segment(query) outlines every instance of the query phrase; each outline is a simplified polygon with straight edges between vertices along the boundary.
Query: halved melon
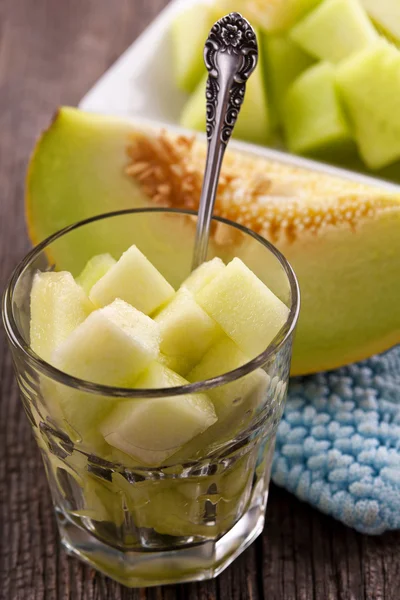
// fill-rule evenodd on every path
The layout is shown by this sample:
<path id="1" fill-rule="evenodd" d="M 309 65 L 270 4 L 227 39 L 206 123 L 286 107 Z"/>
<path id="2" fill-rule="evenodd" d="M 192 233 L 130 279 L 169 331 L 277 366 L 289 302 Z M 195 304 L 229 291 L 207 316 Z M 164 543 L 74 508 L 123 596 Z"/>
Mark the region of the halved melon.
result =
<path id="1" fill-rule="evenodd" d="M 400 245 L 400 193 L 290 166 L 267 160 L 257 155 L 228 151 L 225 156 L 215 213 L 243 223 L 274 243 L 290 261 L 298 277 L 302 295 L 302 308 L 295 341 L 292 374 L 302 374 L 332 368 L 368 357 L 400 342 L 400 286 L 399 267 Z M 84 113 L 72 108 L 63 108 L 36 146 L 28 171 L 26 200 L 28 228 L 33 241 L 37 242 L 61 227 L 84 217 L 113 209 L 159 204 L 177 207 L 197 207 L 204 165 L 205 145 L 188 137 L 136 129 L 129 120 Z M 74 256 L 79 263 L 81 247 L 58 248 L 57 268 L 68 268 Z M 250 264 L 256 275 L 263 273 L 263 265 Z M 144 172 L 143 162 L 153 168 Z M 141 180 L 136 176 L 141 169 Z"/>

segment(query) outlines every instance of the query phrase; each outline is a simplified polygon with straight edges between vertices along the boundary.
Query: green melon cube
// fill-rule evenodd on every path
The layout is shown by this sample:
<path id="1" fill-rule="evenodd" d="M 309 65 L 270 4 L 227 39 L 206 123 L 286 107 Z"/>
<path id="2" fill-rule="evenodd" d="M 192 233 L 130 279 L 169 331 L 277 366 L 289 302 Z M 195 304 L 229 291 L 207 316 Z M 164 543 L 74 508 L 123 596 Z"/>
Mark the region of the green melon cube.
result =
<path id="1" fill-rule="evenodd" d="M 284 105 L 284 126 L 286 142 L 290 151 L 303 154 L 311 154 L 335 149 L 350 143 L 351 135 L 335 86 L 335 69 L 330 63 L 319 63 L 306 71 L 292 84 L 287 93 Z"/>
<path id="2" fill-rule="evenodd" d="M 171 39 L 173 54 L 173 65 L 177 86 L 184 91 L 191 93 L 196 87 L 206 71 L 203 56 L 203 48 L 213 23 L 210 7 L 203 5 L 195 5 L 178 15 L 174 21 L 171 28 Z"/>
<path id="3" fill-rule="evenodd" d="M 263 352 L 273 340 L 288 318 L 289 310 L 249 268 L 238 258 L 234 258 L 219 275 L 218 275 L 196 295 L 196 299 L 200 305 L 222 328 L 226 333 L 250 359 Z"/>
<path id="4" fill-rule="evenodd" d="M 385 33 L 389 35 L 389 37 L 400 43 L 400 4 L 399 0 L 361 0 L 363 6 L 370 17 L 377 25 L 383 29 Z"/>
<path id="5" fill-rule="evenodd" d="M 285 31 L 291 27 L 301 18 L 321 2 L 321 0 L 248 0 L 243 7 L 245 11 L 243 14 L 256 23 L 263 29 L 268 32 L 275 33 Z"/>
<path id="6" fill-rule="evenodd" d="M 399 109 L 400 87 L 400 51 L 386 42 L 382 42 L 379 46 L 363 51 L 342 64 L 337 70 L 336 79 L 339 90 L 354 130 L 355 137 L 362 157 L 368 166 L 372 169 L 378 169 L 391 164 L 400 158 L 400 113 Z"/>
<path id="7" fill-rule="evenodd" d="M 43 359 L 49 362 L 55 348 L 63 342 L 78 325 L 82 323 L 95 308 L 82 289 L 75 281 L 70 272 L 47 272 L 34 275 L 31 293 L 30 304 L 31 317 L 30 324 L 30 343 L 33 350 Z"/>
<path id="8" fill-rule="evenodd" d="M 257 369 L 251 373 L 232 382 L 208 390 L 207 394 L 213 402 L 216 413 L 220 422 L 233 413 L 244 415 L 245 411 L 251 416 L 261 397 L 266 394 L 270 379 L 266 372 L 261 369 Z M 224 337 L 208 351 L 202 359 L 187 376 L 190 382 L 201 381 L 227 373 L 250 361 L 247 357 L 230 338 Z"/>
<path id="9" fill-rule="evenodd" d="M 57 367 L 70 375 L 96 383 L 113 386 L 130 386 L 139 374 L 153 361 L 158 357 L 160 338 L 159 326 L 151 319 L 122 300 L 118 299 L 107 307 L 95 311 L 80 325 L 69 336 L 53 353 L 52 362 Z"/>
<path id="10" fill-rule="evenodd" d="M 184 376 L 201 358 L 212 344 L 222 335 L 222 331 L 215 321 L 209 317 L 205 311 L 198 305 L 193 296 L 187 289 L 180 289 L 173 298 L 157 315 L 154 320 L 159 325 L 161 338 L 160 350 L 166 357 L 170 357 L 179 363 L 186 365 L 178 372 Z"/>
<path id="11" fill-rule="evenodd" d="M 283 105 L 287 90 L 295 79 L 304 71 L 311 66 L 314 60 L 310 55 L 305 53 L 301 48 L 288 37 L 284 35 L 273 35 L 264 37 L 263 47 L 265 51 L 265 59 L 264 63 L 266 71 L 265 76 L 269 86 L 271 101 L 272 106 L 276 120 L 280 123 L 283 118 Z"/>
<path id="12" fill-rule="evenodd" d="M 225 265 L 223 261 L 220 258 L 216 257 L 208 261 L 203 263 L 193 271 L 183 283 L 181 287 L 188 290 L 194 294 L 195 294 L 207 284 L 219 273 L 224 269 Z"/>
<path id="13" fill-rule="evenodd" d="M 99 279 L 105 275 L 110 268 L 116 263 L 115 259 L 110 254 L 107 253 L 98 255 L 89 260 L 80 275 L 76 278 L 76 282 L 82 287 L 86 294 L 89 294 L 93 286 Z"/>
<path id="14" fill-rule="evenodd" d="M 291 30 L 291 38 L 307 52 L 316 58 L 334 63 L 338 62 L 374 43 L 378 40 L 379 36 L 358 0 L 325 0 Z"/>
<path id="15" fill-rule="evenodd" d="M 195 393 L 178 396 L 167 396 L 159 398 L 147 398 L 129 401 L 121 401 L 118 405 L 100 426 L 100 430 L 108 444 L 129 455 L 143 464 L 150 466 L 156 466 L 160 465 L 184 444 L 211 426 L 217 419 L 212 403 L 205 394 Z M 135 388 L 165 388 L 186 385 L 188 381 L 159 363 L 152 363 L 135 384 Z"/>
<path id="16" fill-rule="evenodd" d="M 127 251 L 123 253 L 121 257 L 93 287 L 90 293 L 90 298 L 96 306 L 106 306 L 118 297 L 147 315 L 152 313 L 162 305 L 171 299 L 174 293 L 174 289 L 137 247 L 133 245 Z"/>
<path id="17" fill-rule="evenodd" d="M 270 131 L 270 124 L 268 104 L 266 87 L 263 74 L 262 54 L 260 48 L 259 62 L 254 72 L 247 82 L 245 96 L 233 133 L 233 137 L 255 143 L 260 144 L 264 144 L 268 142 Z M 205 95 L 206 83 L 208 75 L 206 74 L 184 107 L 180 120 L 182 126 L 204 132 L 206 128 L 206 104 Z M 258 36 L 259 46 L 261 43 L 260 35 Z"/>

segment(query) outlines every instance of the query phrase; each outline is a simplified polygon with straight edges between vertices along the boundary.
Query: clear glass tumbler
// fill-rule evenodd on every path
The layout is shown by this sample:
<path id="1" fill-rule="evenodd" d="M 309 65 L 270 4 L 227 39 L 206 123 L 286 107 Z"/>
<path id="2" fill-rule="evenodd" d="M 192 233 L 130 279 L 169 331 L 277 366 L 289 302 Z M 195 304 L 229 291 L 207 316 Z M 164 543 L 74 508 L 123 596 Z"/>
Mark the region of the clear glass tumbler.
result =
<path id="1" fill-rule="evenodd" d="M 293 336 L 299 310 L 299 294 L 295 276 L 285 258 L 269 243 L 244 227 L 222 219 L 213 219 L 208 259 L 218 255 L 226 262 L 238 255 L 290 309 L 287 321 L 272 343 L 266 346 L 262 354 L 235 370 L 208 380 L 168 389 L 137 389 L 115 388 L 83 381 L 63 373 L 39 358 L 29 346 L 30 293 L 33 276 L 37 270 L 69 270 L 76 276 L 92 255 L 108 251 L 116 258 L 134 242 L 176 289 L 190 273 L 196 222 L 195 213 L 163 209 L 124 210 L 92 218 L 59 232 L 32 250 L 14 271 L 3 298 L 3 317 L 24 406 L 43 456 L 63 544 L 68 551 L 123 584 L 136 587 L 205 579 L 219 575 L 263 530 L 275 435 L 284 407 L 290 365 Z M 134 402 L 145 398 L 155 406 L 166 397 L 180 401 L 180 397 L 196 392 L 224 395 L 229 405 L 228 415 L 175 452 L 162 466 L 151 468 L 142 465 L 108 446 L 95 427 L 97 408 L 112 407 L 118 402 Z M 91 433 L 81 431 L 81 422 L 90 418 L 94 425 Z M 62 407 L 72 402 L 75 408 L 66 415 Z"/>

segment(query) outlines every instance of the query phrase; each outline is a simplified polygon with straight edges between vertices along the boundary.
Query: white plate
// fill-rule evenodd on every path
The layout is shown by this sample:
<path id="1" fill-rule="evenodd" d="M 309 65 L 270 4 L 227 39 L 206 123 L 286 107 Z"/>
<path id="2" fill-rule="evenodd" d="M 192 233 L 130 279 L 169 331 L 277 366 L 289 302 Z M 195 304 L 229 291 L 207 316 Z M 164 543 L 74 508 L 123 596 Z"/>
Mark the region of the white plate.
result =
<path id="1" fill-rule="evenodd" d="M 80 108 L 88 111 L 126 115 L 137 121 L 160 127 L 167 125 L 181 130 L 178 125 L 180 113 L 187 98 L 186 94 L 178 90 L 174 83 L 174 79 L 171 73 L 172 58 L 170 38 L 170 26 L 174 18 L 183 9 L 199 2 L 197 0 L 173 0 L 86 94 L 79 104 Z M 283 152 L 243 142 L 232 140 L 230 146 L 241 150 L 253 152 L 269 159 L 334 175 L 399 191 L 400 186 L 374 178 L 302 158 Z"/>

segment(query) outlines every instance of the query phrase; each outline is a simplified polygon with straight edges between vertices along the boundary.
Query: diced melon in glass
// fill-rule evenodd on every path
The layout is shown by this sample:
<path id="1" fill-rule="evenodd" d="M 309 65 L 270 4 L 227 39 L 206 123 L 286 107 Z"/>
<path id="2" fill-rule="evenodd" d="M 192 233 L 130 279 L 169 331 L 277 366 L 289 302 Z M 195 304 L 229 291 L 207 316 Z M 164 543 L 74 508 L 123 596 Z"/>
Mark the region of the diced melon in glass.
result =
<path id="1" fill-rule="evenodd" d="M 96 306 L 105 306 L 117 298 L 120 298 L 147 315 L 152 313 L 173 297 L 174 289 L 137 247 L 133 244 L 120 258 L 92 288 L 89 297 Z"/>
<path id="2" fill-rule="evenodd" d="M 208 349 L 223 333 L 218 324 L 198 305 L 193 296 L 187 289 L 180 289 L 168 304 L 154 319 L 159 325 L 161 334 L 160 351 L 167 357 L 173 357 L 183 369 L 179 374 L 184 375 L 198 362 Z"/>
<path id="3" fill-rule="evenodd" d="M 209 389 L 206 394 L 212 399 L 217 416 L 220 422 L 232 412 L 241 413 L 248 411 L 252 412 L 255 404 L 257 405 L 263 390 L 265 395 L 269 385 L 270 379 L 266 372 L 259 368 L 248 374 L 224 385 Z M 190 382 L 202 381 L 230 372 L 250 361 L 233 341 L 225 337 L 210 349 L 203 358 L 187 376 Z M 250 397 L 254 396 L 256 402 Z"/>
<path id="4" fill-rule="evenodd" d="M 92 520 L 102 522 L 102 521 L 114 523 L 117 527 L 123 524 L 124 519 L 123 500 L 122 495 L 116 487 L 110 482 L 98 478 L 87 473 L 83 478 L 82 495 L 82 508 L 72 511 L 75 515 L 88 518 Z"/>
<path id="5" fill-rule="evenodd" d="M 196 295 L 196 299 L 202 307 L 222 328 L 226 333 L 250 359 L 263 352 L 281 329 L 288 318 L 289 310 L 285 304 L 275 296 L 267 286 L 238 258 L 234 258 L 219 275 L 218 275 Z"/>
<path id="6" fill-rule="evenodd" d="M 107 253 L 98 255 L 89 260 L 80 275 L 76 278 L 76 282 L 82 287 L 86 294 L 89 294 L 91 289 L 96 282 L 107 273 L 110 268 L 116 263 L 115 259 L 110 254 Z"/>
<path id="7" fill-rule="evenodd" d="M 31 313 L 30 328 L 30 343 L 33 350 L 43 359 L 49 362 L 54 349 L 65 340 L 76 327 L 83 322 L 86 318 L 95 308 L 82 289 L 75 281 L 70 272 L 39 272 L 34 276 L 31 293 L 30 306 Z"/>
<path id="8" fill-rule="evenodd" d="M 207 429 L 217 420 L 212 402 L 205 394 L 195 393 L 176 396 L 168 396 L 157 398 L 146 398 L 128 401 L 120 401 L 118 405 L 100 426 L 100 430 L 108 444 L 133 457 L 143 464 L 150 466 L 159 466 L 180 447 L 194 437 Z M 135 388 L 165 388 L 186 385 L 187 381 L 167 368 L 157 363 L 153 363 L 137 381 Z"/>
<path id="9" fill-rule="evenodd" d="M 359 53 L 337 67 L 336 81 L 354 130 L 355 137 L 361 154 L 367 165 L 372 169 L 377 169 L 390 164 L 400 158 L 400 113 L 399 109 L 400 87 L 400 51 L 389 43 L 382 41 L 378 46 Z"/>
<path id="10" fill-rule="evenodd" d="M 337 63 L 355 53 L 376 42 L 379 38 L 378 34 L 358 0 L 325 0 L 293 28 L 290 35 L 292 39 L 302 47 L 305 51 L 319 59 Z"/>
<path id="11" fill-rule="evenodd" d="M 203 263 L 193 271 L 180 287 L 188 290 L 194 294 L 198 292 L 206 285 L 211 282 L 213 278 L 217 275 L 224 269 L 225 265 L 223 261 L 218 256 L 208 261 Z"/>
<path id="12" fill-rule="evenodd" d="M 131 386 L 139 374 L 153 361 L 157 358 L 159 351 L 160 334 L 158 324 L 151 319 L 122 300 L 118 299 L 107 307 L 95 311 L 80 325 L 71 334 L 54 352 L 52 358 L 53 364 L 61 370 L 71 375 L 92 382 L 112 386 Z"/>
<path id="13" fill-rule="evenodd" d="M 335 87 L 335 69 L 330 63 L 319 63 L 303 73 L 296 79 L 287 92 L 283 109 L 283 120 L 286 142 L 292 152 L 307 154 L 314 154 L 325 151 L 334 151 L 351 143 L 351 133 Z"/>

